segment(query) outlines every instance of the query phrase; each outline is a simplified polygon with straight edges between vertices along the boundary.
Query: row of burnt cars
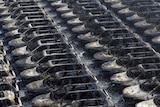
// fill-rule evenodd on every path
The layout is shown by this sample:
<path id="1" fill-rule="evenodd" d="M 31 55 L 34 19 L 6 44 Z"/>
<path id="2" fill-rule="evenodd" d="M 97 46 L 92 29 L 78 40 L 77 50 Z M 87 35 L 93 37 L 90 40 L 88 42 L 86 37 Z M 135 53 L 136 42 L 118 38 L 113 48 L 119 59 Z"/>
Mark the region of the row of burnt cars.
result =
<path id="1" fill-rule="evenodd" d="M 19 97 L 19 89 L 16 78 L 16 75 L 13 69 L 12 68 L 8 58 L 7 57 L 7 52 L 5 48 L 5 43 L 3 39 L 2 26 L 3 26 L 2 22 L 3 23 L 1 19 L 2 17 L 1 15 L 0 18 L 1 21 L 0 30 L 1 28 L 0 33 L 0 39 L 1 37 L 0 42 L 0 106 L 3 107 L 17 107 L 17 105 L 21 105 L 21 101 Z M 1 2 L 0 5 L 2 5 Z"/>
<path id="2" fill-rule="evenodd" d="M 158 0 L 113 0 L 112 1 L 108 0 L 104 0 L 103 3 L 110 9 L 120 18 L 129 26 L 133 28 L 137 33 L 139 33 L 143 40 L 151 44 L 152 47 L 158 52 L 159 52 L 159 41 L 160 35 L 159 37 L 160 31 L 159 27 L 160 17 L 160 1 Z M 154 106 L 158 107 L 159 105 L 159 95 L 159 72 L 159 60 L 158 62 L 151 64 L 153 63 L 145 64 L 141 64 L 134 70 L 138 70 L 135 72 L 139 73 L 139 71 L 146 71 L 149 73 L 143 77 L 147 77 L 153 73 L 155 73 L 151 80 L 150 77 L 148 80 L 140 84 L 139 86 L 134 86 L 127 88 L 130 90 L 128 92 L 134 94 L 131 96 L 142 99 L 139 97 L 144 96 L 148 99 L 144 99 L 147 100 L 142 102 L 138 104 L 137 103 L 137 107 L 145 107 L 150 106 L 148 107 Z M 140 93 L 136 89 L 136 87 L 137 87 L 141 90 Z M 150 97 L 150 95 L 155 96 L 155 98 Z M 145 94 L 139 94 L 144 92 L 146 93 L 146 97 Z"/>
<path id="3" fill-rule="evenodd" d="M 40 107 L 102 107 L 107 107 L 108 103 L 105 95 L 103 91 L 97 86 L 96 81 L 96 77 L 89 75 L 86 69 L 85 65 L 81 64 L 76 55 L 71 45 L 66 42 L 65 36 L 59 30 L 55 24 L 48 16 L 38 2 L 34 0 L 2 0 L 1 3 L 1 17 L 2 35 L 4 42 L 6 46 L 7 53 L 7 57 L 11 64 L 11 68 L 16 72 L 16 82 L 18 82 L 19 90 L 16 91 L 18 98 L 20 98 L 22 103 L 16 106 L 31 107 L 29 106 Z M 8 96 L 7 97 L 13 100 L 8 101 L 16 100 L 12 97 Z M 7 107 L 6 103 L 4 103 L 3 107 Z M 9 106 L 14 104 L 8 104 Z"/>
<path id="4" fill-rule="evenodd" d="M 120 105 L 116 104 L 115 105 L 125 107 L 135 106 L 138 107 L 160 107 L 160 99 L 159 95 L 160 90 L 159 77 L 160 79 L 159 72 L 160 68 L 158 48 L 158 44 L 154 44 L 153 40 L 159 40 L 153 37 L 159 37 L 153 33 L 150 33 L 153 35 L 147 35 L 148 29 L 159 25 L 155 22 L 152 26 L 139 22 L 139 19 L 136 23 L 135 21 L 137 17 L 135 14 L 130 14 L 126 8 L 130 9 L 128 5 L 120 10 L 120 6 L 122 2 L 126 3 L 131 3 L 129 6 L 136 10 L 140 4 L 144 9 L 139 9 L 143 11 L 145 15 L 151 15 L 148 18 L 143 16 L 141 21 L 144 22 L 149 20 L 154 22 L 156 18 L 153 15 L 157 16 L 158 21 L 158 13 L 152 11 L 148 13 L 147 9 L 157 8 L 157 12 L 159 4 L 158 1 L 150 0 L 98 0 L 51 0 L 40 0 L 41 4 L 44 4 L 51 9 L 48 11 L 51 13 L 53 12 L 57 14 L 51 18 L 58 18 L 64 21 L 59 24 L 68 27 L 67 31 L 73 36 L 68 40 L 76 41 L 78 42 L 77 46 L 81 46 L 84 50 L 85 53 L 83 55 L 93 61 L 92 65 L 95 65 L 90 67 L 100 70 L 96 76 L 99 80 L 103 79 L 107 82 L 109 86 L 108 88 L 115 93 L 119 93 L 120 96 L 122 96 L 118 103 L 124 103 Z M 119 18 L 122 18 L 130 27 L 126 26 Z M 148 6 L 143 6 L 143 4 L 154 5 L 150 7 Z M 135 28 L 137 33 L 134 33 Z M 137 13 L 142 11 L 138 10 Z M 159 32 L 158 28 L 156 33 Z M 155 50 L 151 47 L 154 46 Z M 145 30 L 145 36 L 143 33 Z M 150 18 L 153 16 L 154 19 Z M 139 33 L 140 35 L 136 34 Z M 133 12 L 136 13 L 136 11 Z"/>

